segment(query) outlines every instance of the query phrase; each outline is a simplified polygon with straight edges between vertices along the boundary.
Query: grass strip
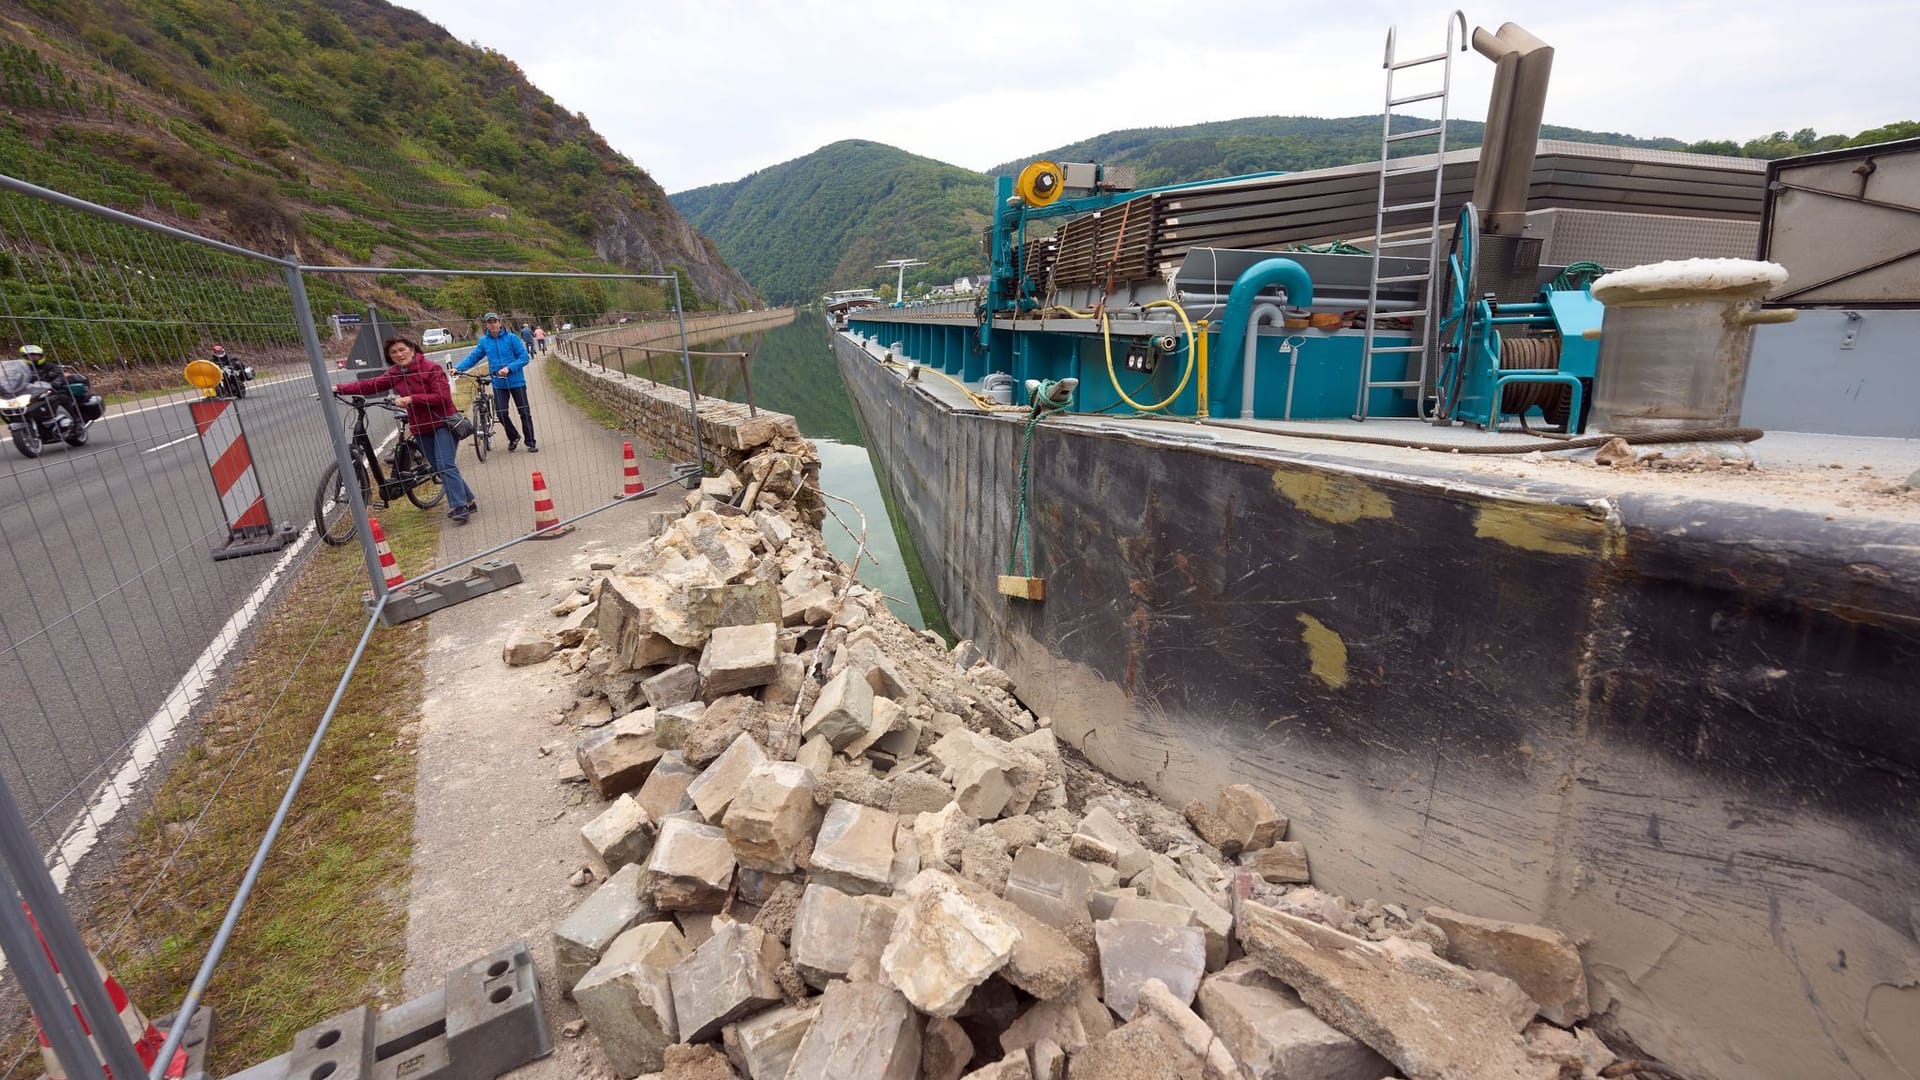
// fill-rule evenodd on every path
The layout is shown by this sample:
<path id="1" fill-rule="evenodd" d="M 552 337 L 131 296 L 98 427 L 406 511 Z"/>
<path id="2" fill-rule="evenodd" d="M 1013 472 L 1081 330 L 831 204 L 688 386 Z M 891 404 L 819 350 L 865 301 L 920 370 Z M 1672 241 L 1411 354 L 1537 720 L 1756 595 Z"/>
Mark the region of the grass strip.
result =
<path id="1" fill-rule="evenodd" d="M 221 1076 L 287 1051 L 295 1033 L 358 1004 L 396 1002 L 404 966 L 419 709 L 425 683 L 426 623 L 418 622 L 376 630 L 204 998 L 217 1012 L 219 1029 L 208 1067 Z M 323 549 L 310 559 L 207 714 L 196 739 L 164 779 L 110 876 L 93 890 L 88 938 L 143 1009 L 156 1018 L 180 1004 L 364 627 L 365 568 L 357 545 Z M 437 557 L 441 513 L 390 510 L 382 522 L 401 568 L 428 568 Z"/>
<path id="2" fill-rule="evenodd" d="M 567 364 L 557 361 L 542 365 L 549 382 L 566 401 L 602 427 L 613 430 L 624 430 L 630 427 L 621 416 L 590 395 Z"/>

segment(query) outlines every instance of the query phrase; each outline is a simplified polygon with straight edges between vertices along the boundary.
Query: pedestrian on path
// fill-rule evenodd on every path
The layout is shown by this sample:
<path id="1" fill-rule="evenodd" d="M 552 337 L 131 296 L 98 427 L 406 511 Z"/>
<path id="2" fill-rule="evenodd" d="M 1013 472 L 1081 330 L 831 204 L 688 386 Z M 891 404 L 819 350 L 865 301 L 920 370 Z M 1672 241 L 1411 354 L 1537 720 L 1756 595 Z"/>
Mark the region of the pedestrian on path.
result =
<path id="1" fill-rule="evenodd" d="M 546 352 L 546 347 L 547 335 L 543 327 L 535 327 L 533 334 L 537 352 L 542 353 Z"/>
<path id="2" fill-rule="evenodd" d="M 509 452 L 517 449 L 523 434 L 517 429 L 507 409 L 510 400 L 516 405 L 529 454 L 538 452 L 527 391 L 524 370 L 531 358 L 524 342 L 516 334 L 504 329 L 500 315 L 488 311 L 483 318 L 485 329 L 472 352 L 455 367 L 456 372 L 464 372 L 484 359 L 493 376 L 495 411 L 507 434 Z"/>
<path id="3" fill-rule="evenodd" d="M 456 463 L 457 441 L 444 424 L 456 411 L 446 370 L 426 356 L 423 347 L 410 339 L 395 337 L 385 341 L 385 354 L 390 366 L 379 376 L 338 385 L 337 394 L 364 395 L 392 392 L 394 404 L 406 410 L 409 429 L 421 451 L 434 466 L 447 497 L 450 519 L 463 525 L 478 506 Z"/>

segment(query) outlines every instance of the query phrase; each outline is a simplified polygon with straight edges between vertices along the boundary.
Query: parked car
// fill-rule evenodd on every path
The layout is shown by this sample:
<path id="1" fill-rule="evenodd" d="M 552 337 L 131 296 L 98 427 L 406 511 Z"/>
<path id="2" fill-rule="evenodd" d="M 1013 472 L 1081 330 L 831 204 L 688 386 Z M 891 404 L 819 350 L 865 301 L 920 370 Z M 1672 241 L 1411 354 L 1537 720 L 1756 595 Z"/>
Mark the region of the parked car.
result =
<path id="1" fill-rule="evenodd" d="M 452 344 L 453 338 L 448 329 L 444 328 L 433 328 L 425 331 L 422 336 L 421 343 L 423 347 L 430 348 L 447 346 Z"/>
<path id="2" fill-rule="evenodd" d="M 570 331 L 574 328 L 574 324 L 570 322 L 566 322 L 561 325 L 560 329 L 563 331 Z"/>

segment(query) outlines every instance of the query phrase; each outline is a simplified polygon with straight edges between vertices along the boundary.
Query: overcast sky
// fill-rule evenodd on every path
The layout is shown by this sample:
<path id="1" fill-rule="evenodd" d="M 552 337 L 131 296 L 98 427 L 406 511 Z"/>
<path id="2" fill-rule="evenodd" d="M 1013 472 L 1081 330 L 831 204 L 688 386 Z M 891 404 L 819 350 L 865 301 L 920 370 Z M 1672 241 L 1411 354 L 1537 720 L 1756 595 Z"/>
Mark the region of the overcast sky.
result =
<path id="1" fill-rule="evenodd" d="M 1379 112 L 1384 86 L 1379 64 L 1387 27 L 1398 22 L 1403 55 L 1440 51 L 1447 8 L 1400 0 L 1301 3 L 1296 0 L 1108 0 L 1095 4 L 970 2 L 872 5 L 844 0 L 413 0 L 412 5 L 459 37 L 506 54 L 563 106 L 586 114 L 598 131 L 672 192 L 732 179 L 849 137 L 872 140 L 978 170 L 1109 130 L 1277 114 L 1340 116 Z M 1557 49 L 1546 122 L 1644 136 L 1747 139 L 1781 129 L 1849 132 L 1920 116 L 1920 4 L 1912 0 L 1622 0 L 1609 4 L 1563 2 L 1468 10 L 1469 27 L 1512 19 Z M 1483 120 L 1492 65 L 1471 51 L 1455 58 L 1455 117 Z"/>

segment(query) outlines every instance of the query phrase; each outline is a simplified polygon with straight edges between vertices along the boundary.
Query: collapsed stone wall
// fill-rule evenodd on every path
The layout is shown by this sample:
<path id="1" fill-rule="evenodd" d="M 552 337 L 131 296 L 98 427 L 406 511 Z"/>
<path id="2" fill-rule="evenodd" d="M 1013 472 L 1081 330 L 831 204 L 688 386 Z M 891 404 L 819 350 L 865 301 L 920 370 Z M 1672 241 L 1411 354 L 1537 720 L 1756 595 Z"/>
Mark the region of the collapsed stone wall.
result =
<path id="1" fill-rule="evenodd" d="M 566 718 L 579 728 L 577 779 L 606 803 L 581 832 L 585 864 L 572 883 L 591 892 L 553 931 L 557 977 L 618 1076 L 983 1080 L 1167 1077 L 1494 1080 L 1634 1075 L 1596 1031 L 1578 946 L 1551 929 L 1331 895 L 1315 888 L 1305 845 L 1287 840 L 1286 804 L 1306 796 L 1235 785 L 1177 811 L 1092 769 L 1020 702 L 1008 677 L 970 646 L 909 629 L 824 549 L 813 513 L 795 507 L 772 478 L 795 471 L 765 452 L 686 496 L 686 512 L 654 514 L 646 537 L 625 559 L 563 586 L 548 620 L 521 629 L 505 649 L 508 664 L 545 664 L 576 691 Z"/>

